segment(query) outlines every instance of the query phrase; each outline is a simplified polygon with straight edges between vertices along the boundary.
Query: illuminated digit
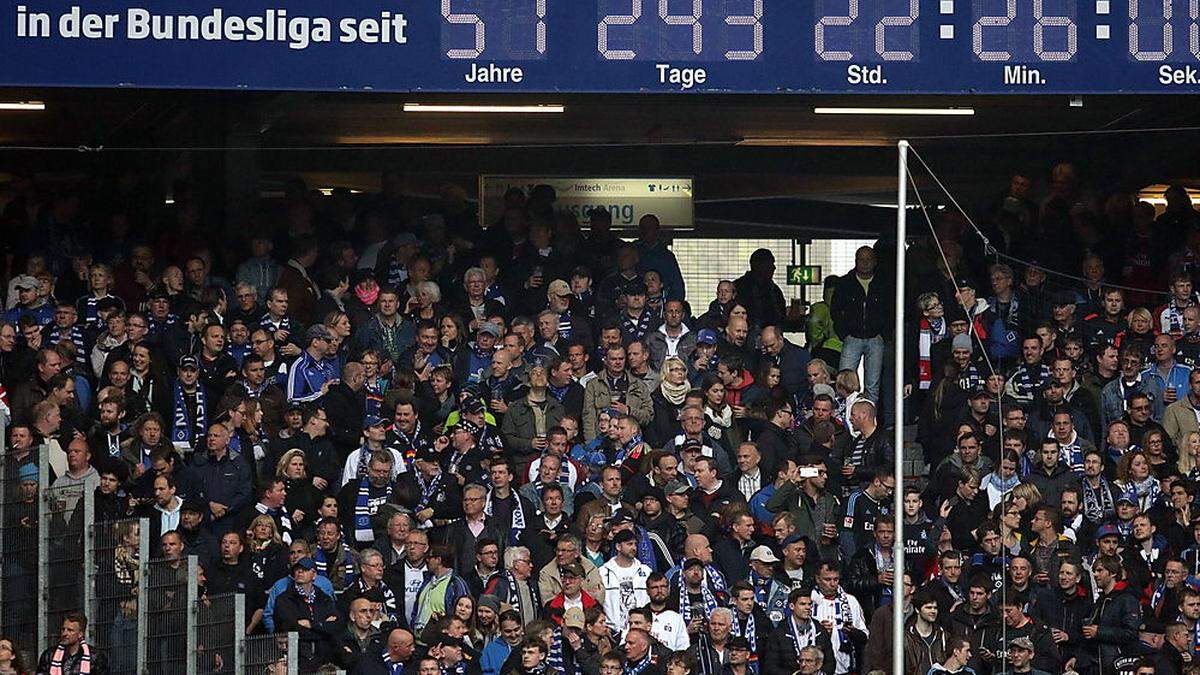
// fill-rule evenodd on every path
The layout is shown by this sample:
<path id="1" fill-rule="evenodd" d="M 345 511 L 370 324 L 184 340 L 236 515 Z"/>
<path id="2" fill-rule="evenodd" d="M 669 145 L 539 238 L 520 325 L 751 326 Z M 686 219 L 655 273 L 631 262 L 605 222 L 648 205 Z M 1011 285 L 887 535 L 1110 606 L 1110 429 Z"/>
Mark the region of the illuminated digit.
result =
<path id="1" fill-rule="evenodd" d="M 919 13 L 918 0 L 909 0 L 909 16 L 885 16 L 876 24 L 875 33 L 875 50 L 884 61 L 911 61 L 914 57 L 914 51 L 908 50 L 888 50 L 886 46 L 886 31 L 888 27 L 897 26 L 912 26 L 917 18 Z M 917 35 L 915 30 L 909 30 L 909 46 L 915 51 Z"/>
<path id="2" fill-rule="evenodd" d="M 1200 59 L 1200 0 L 1189 0 L 1189 15 L 1190 19 L 1189 32 L 1189 46 L 1194 58 Z"/>
<path id="3" fill-rule="evenodd" d="M 835 26 L 839 27 L 850 26 L 858 16 L 858 0 L 848 0 L 847 15 L 829 16 L 822 16 L 815 26 L 815 50 L 820 58 L 827 61 L 847 61 L 852 59 L 853 55 L 850 51 L 826 50 L 825 45 L 825 28 L 829 26 Z"/>
<path id="4" fill-rule="evenodd" d="M 545 54 L 547 41 L 546 36 L 546 24 L 545 19 L 547 11 L 547 0 L 536 0 L 536 11 L 537 15 L 536 32 L 536 49 L 539 54 Z"/>
<path id="5" fill-rule="evenodd" d="M 1162 0 L 1162 23 L 1161 49 L 1156 51 L 1144 50 L 1140 49 L 1138 20 L 1139 14 L 1138 0 L 1129 0 L 1129 14 L 1130 18 L 1129 39 L 1129 49 L 1132 56 L 1138 61 L 1158 61 L 1165 60 L 1173 50 L 1173 32 L 1170 23 L 1172 16 L 1172 0 Z"/>
<path id="6" fill-rule="evenodd" d="M 1008 27 L 1017 15 L 1016 0 L 1006 0 L 1006 16 L 981 16 L 974 24 L 972 30 L 972 39 L 974 52 L 981 61 L 1008 61 L 1012 56 L 1009 51 L 995 50 L 984 50 L 983 45 L 983 32 L 986 27 Z"/>
<path id="7" fill-rule="evenodd" d="M 1077 27 L 1070 17 L 1064 16 L 1044 16 L 1044 0 L 1033 0 L 1033 14 L 1036 22 L 1033 29 L 1034 50 L 1040 59 L 1047 61 L 1068 61 L 1075 55 L 1077 46 Z M 1044 34 L 1046 27 L 1064 27 L 1066 31 L 1067 44 L 1065 50 L 1044 50 Z"/>
<path id="8" fill-rule="evenodd" d="M 451 7 L 451 0 L 442 0 L 441 5 L 442 15 L 445 20 L 452 24 L 474 24 L 474 49 L 449 49 L 446 53 L 447 57 L 453 59 L 476 59 L 485 51 L 486 42 L 485 37 L 485 25 L 478 15 L 467 13 L 453 13 Z"/>
<path id="9" fill-rule="evenodd" d="M 669 25 L 690 25 L 692 29 L 692 46 L 694 54 L 700 55 L 703 47 L 703 39 L 702 26 L 700 20 L 702 16 L 703 0 L 693 0 L 692 15 L 670 15 L 669 10 L 669 0 L 659 0 L 659 15 L 664 22 Z"/>
<path id="10" fill-rule="evenodd" d="M 727 60 L 755 60 L 762 54 L 764 47 L 763 28 L 761 20 L 763 15 L 763 0 L 753 0 L 752 15 L 730 15 L 725 18 L 725 24 L 731 26 L 752 26 L 752 50 L 727 50 L 724 55 Z"/>
<path id="11" fill-rule="evenodd" d="M 620 25 L 632 25 L 640 18 L 642 11 L 642 0 L 631 0 L 631 12 L 627 15 L 606 15 L 598 25 L 598 50 L 605 59 L 612 60 L 631 60 L 636 58 L 636 53 L 633 49 L 613 50 L 608 49 L 608 34 L 609 26 Z"/>

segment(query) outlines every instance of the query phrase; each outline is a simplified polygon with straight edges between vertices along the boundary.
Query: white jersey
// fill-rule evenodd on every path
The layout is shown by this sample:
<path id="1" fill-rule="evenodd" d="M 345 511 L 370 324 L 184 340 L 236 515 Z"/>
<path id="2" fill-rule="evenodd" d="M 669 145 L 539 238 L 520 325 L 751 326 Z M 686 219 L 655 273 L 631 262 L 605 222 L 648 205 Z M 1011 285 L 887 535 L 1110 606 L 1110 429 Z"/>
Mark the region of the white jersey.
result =
<path id="1" fill-rule="evenodd" d="M 841 590 L 840 596 L 832 599 L 827 598 L 818 590 L 814 589 L 811 595 L 813 602 L 812 618 L 819 623 L 828 620 L 832 622 L 835 628 L 832 633 L 832 645 L 836 662 L 835 675 L 843 675 L 849 672 L 851 664 L 851 655 L 841 650 L 841 640 L 840 629 L 846 626 L 856 628 L 869 636 L 869 630 L 866 624 L 861 606 L 855 597 Z M 842 610 L 847 607 L 849 616 Z"/>
<path id="2" fill-rule="evenodd" d="M 628 567 L 619 566 L 617 557 L 606 562 L 598 569 L 604 590 L 603 604 L 610 628 L 623 634 L 627 623 L 630 610 L 649 604 L 649 599 L 646 587 L 648 576 L 653 572 L 648 566 L 636 560 Z"/>
<path id="3" fill-rule="evenodd" d="M 678 612 L 671 610 L 665 610 L 654 615 L 651 631 L 652 636 L 661 642 L 668 649 L 672 651 L 680 651 L 690 647 L 690 639 L 683 618 Z"/>

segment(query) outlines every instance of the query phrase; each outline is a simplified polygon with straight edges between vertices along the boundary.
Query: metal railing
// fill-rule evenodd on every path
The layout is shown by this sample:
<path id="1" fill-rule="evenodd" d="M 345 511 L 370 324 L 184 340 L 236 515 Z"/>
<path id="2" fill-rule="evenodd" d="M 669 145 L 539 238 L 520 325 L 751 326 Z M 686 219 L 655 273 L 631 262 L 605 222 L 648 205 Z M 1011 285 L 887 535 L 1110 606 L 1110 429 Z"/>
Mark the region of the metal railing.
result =
<path id="1" fill-rule="evenodd" d="M 299 666 L 298 652 L 299 648 L 298 632 L 270 635 L 249 637 L 244 640 L 244 663 L 246 675 L 297 675 Z"/>
<path id="2" fill-rule="evenodd" d="M 89 618 L 88 642 L 106 657 L 113 675 L 240 675 L 244 673 L 296 674 L 299 666 L 299 643 L 297 633 L 247 637 L 244 595 L 199 596 L 200 565 L 197 558 L 150 560 L 150 521 L 144 518 L 95 523 L 94 489 L 79 483 L 51 488 L 48 445 L 39 446 L 25 459 L 7 451 L 7 422 L 0 414 L 0 634 L 14 640 L 26 663 L 35 663 L 40 653 L 58 642 L 62 621 L 69 612 L 81 612 Z M 25 463 L 37 469 L 22 480 L 18 469 Z"/>
<path id="3" fill-rule="evenodd" d="M 90 571 L 89 595 L 93 613 L 89 615 L 90 644 L 106 656 L 110 670 L 115 675 L 138 675 L 138 663 L 145 663 L 146 648 L 146 603 L 141 600 L 145 597 L 146 570 L 149 557 L 149 521 L 145 519 L 128 519 L 93 524 L 93 567 Z"/>
<path id="4" fill-rule="evenodd" d="M 196 599 L 195 618 L 196 649 L 193 653 L 196 661 L 196 672 L 206 675 L 233 675 L 242 673 L 242 654 L 240 648 L 240 639 L 244 639 L 245 627 L 244 595 L 238 594 L 213 595 Z"/>
<path id="5" fill-rule="evenodd" d="M 195 675 L 195 660 L 187 657 L 195 651 L 194 627 L 195 603 L 197 595 L 198 562 L 195 555 L 180 559 L 162 559 L 149 561 L 147 592 L 147 633 L 148 651 L 144 665 L 149 675 Z"/>
<path id="6" fill-rule="evenodd" d="M 63 618 L 73 612 L 83 612 L 85 616 L 92 616 L 87 598 L 93 595 L 85 592 L 84 576 L 80 572 L 94 567 L 88 559 L 92 551 L 90 544 L 92 528 L 88 526 L 93 520 L 93 488 L 81 483 L 51 487 L 42 491 L 39 540 L 39 585 L 42 611 L 40 615 L 38 643 L 39 652 L 56 643 Z M 64 477 L 55 482 L 62 484 Z"/>

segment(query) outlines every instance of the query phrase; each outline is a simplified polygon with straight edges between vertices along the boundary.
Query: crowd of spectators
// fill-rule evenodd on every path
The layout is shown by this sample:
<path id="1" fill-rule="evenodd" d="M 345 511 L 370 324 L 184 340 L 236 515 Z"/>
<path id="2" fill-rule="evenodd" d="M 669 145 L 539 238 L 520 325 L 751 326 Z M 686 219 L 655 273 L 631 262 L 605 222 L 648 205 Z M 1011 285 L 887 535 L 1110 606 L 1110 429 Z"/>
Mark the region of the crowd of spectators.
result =
<path id="1" fill-rule="evenodd" d="M 607 210 L 591 211 L 584 229 L 544 186 L 507 194 L 503 219 L 482 229 L 458 189 L 421 213 L 399 196 L 391 174 L 379 195 L 323 197 L 292 184 L 274 222 L 219 241 L 209 235 L 196 192 L 178 186 L 168 226 L 156 227 L 130 210 L 63 193 L 44 199 L 31 183 L 3 212 L 14 239 L 0 337 L 0 377 L 9 424 L 4 470 L 5 500 L 35 504 L 40 457 L 55 487 L 94 491 L 97 522 L 146 517 L 154 559 L 199 558 L 202 594 L 245 593 L 247 634 L 299 632 L 302 670 L 421 675 L 738 675 L 891 673 L 892 604 L 904 604 L 904 673 L 1184 672 L 1200 651 L 1200 532 L 1193 522 L 1200 466 L 1200 307 L 1195 291 L 1200 228 L 1186 194 L 1171 193 L 1165 215 L 1132 201 L 1093 206 L 1069 165 L 1059 165 L 1042 200 L 1022 175 L 971 224 L 948 217 L 909 248 L 912 296 L 901 422 L 913 422 L 927 473 L 896 486 L 891 430 L 884 427 L 893 286 L 886 243 L 858 250 L 853 269 L 826 279 L 825 294 L 801 326 L 775 282 L 775 255 L 763 248 L 701 308 L 688 304 L 682 274 L 656 217 L 641 218 L 634 242 L 617 237 Z M 36 672 L 102 672 L 129 655 L 92 651 L 84 639 L 89 618 L 72 614 Z M 37 527 L 25 508 L 6 509 L 6 549 Z M 905 566 L 897 569 L 892 550 L 902 523 Z M 5 576 L 37 562 L 6 556 Z M 17 648 L 0 639 L 0 673 Z M 903 491 L 903 513 L 891 511 L 895 490 Z M 1041 236 L 1067 249 L 1032 246 Z M 101 623 L 128 631 L 119 615 Z"/>

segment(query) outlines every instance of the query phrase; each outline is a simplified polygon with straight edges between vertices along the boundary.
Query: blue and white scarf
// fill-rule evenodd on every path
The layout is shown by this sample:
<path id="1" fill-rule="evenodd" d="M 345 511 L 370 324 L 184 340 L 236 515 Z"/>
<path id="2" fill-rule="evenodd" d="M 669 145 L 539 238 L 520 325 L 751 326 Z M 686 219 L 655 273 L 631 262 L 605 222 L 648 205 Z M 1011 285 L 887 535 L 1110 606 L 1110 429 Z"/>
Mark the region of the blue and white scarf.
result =
<path id="1" fill-rule="evenodd" d="M 758 652 L 756 623 L 754 613 L 752 612 L 745 616 L 744 623 L 740 613 L 735 610 L 733 612 L 734 617 L 732 635 L 745 638 L 749 643 L 750 649 L 751 667 L 754 672 L 758 672 L 757 656 Z"/>
<path id="2" fill-rule="evenodd" d="M 1139 512 L 1145 513 L 1158 504 L 1162 497 L 1161 486 L 1158 480 L 1154 476 L 1150 476 L 1140 482 L 1126 482 L 1120 485 L 1126 493 L 1130 493 L 1136 496 L 1138 500 Z"/>
<path id="3" fill-rule="evenodd" d="M 427 483 L 420 472 L 416 472 L 416 477 L 421 493 L 414 510 L 420 511 L 430 507 L 434 495 L 439 493 L 444 474 L 439 472 L 432 480 Z"/>
<path id="4" fill-rule="evenodd" d="M 178 443 L 186 443 L 194 449 L 199 440 L 205 436 L 207 427 L 207 417 L 204 387 L 197 382 L 195 394 L 196 412 L 194 419 L 187 405 L 185 396 L 180 382 L 176 380 L 173 387 L 173 410 L 172 441 Z"/>
<path id="5" fill-rule="evenodd" d="M 689 595 L 684 577 L 685 573 L 682 568 L 677 577 L 678 589 L 679 611 L 685 623 L 689 622 L 692 618 L 694 611 L 689 600 Z M 706 566 L 705 576 L 700 582 L 700 592 L 703 605 L 700 616 L 706 617 L 719 606 L 714 592 L 709 583 L 709 577 Z"/>
<path id="6" fill-rule="evenodd" d="M 360 542 L 374 542 L 374 531 L 371 524 L 371 517 L 376 512 L 378 507 L 371 509 L 370 479 L 364 476 L 359 481 L 354 510 L 354 540 Z M 391 497 L 394 483 L 389 481 L 385 489 L 383 500 L 385 502 Z"/>
<path id="7" fill-rule="evenodd" d="M 343 558 L 342 569 L 343 577 L 341 587 L 344 588 L 350 585 L 354 578 L 353 561 L 346 545 L 339 542 L 337 552 L 334 559 L 327 558 L 326 553 L 320 546 L 316 547 L 316 552 L 313 558 L 319 575 L 327 577 L 332 582 L 336 580 L 331 575 L 337 562 L 336 558 L 339 554 Z"/>
<path id="8" fill-rule="evenodd" d="M 510 494 L 513 500 L 513 508 L 511 514 L 511 524 L 508 530 L 508 545 L 513 546 L 518 545 L 522 534 L 527 525 L 523 507 L 519 495 L 515 492 L 510 490 Z M 491 517 L 493 514 L 493 497 L 492 490 L 489 490 L 487 496 L 484 512 L 486 516 Z"/>
<path id="9" fill-rule="evenodd" d="M 612 466 L 621 467 L 626 460 L 635 460 L 640 459 L 642 455 L 641 451 L 643 442 L 642 436 L 638 433 L 626 443 L 619 448 L 612 463 Z"/>

